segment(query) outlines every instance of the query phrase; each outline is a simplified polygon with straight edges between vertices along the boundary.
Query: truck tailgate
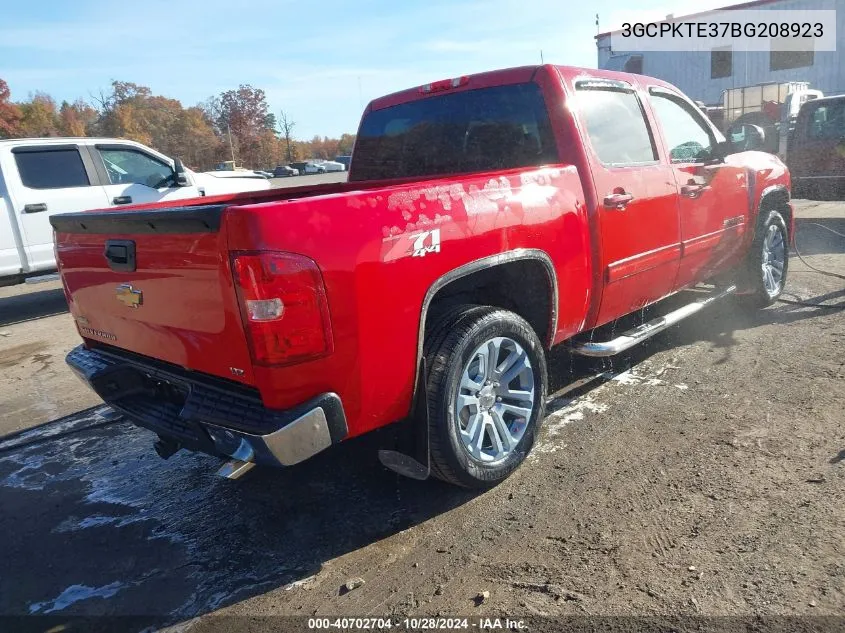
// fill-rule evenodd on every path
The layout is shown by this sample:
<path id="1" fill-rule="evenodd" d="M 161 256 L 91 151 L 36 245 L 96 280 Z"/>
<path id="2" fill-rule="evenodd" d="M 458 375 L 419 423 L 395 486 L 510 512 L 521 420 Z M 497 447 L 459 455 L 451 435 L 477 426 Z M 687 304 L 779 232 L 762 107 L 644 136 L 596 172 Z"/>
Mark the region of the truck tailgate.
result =
<path id="1" fill-rule="evenodd" d="M 223 204 L 202 207 L 124 212 L 100 212 L 55 216 L 50 220 L 56 231 L 57 256 L 72 314 L 84 339 L 173 363 L 185 368 L 249 384 L 254 383 L 249 348 L 242 325 L 222 223 L 224 212 Z"/>

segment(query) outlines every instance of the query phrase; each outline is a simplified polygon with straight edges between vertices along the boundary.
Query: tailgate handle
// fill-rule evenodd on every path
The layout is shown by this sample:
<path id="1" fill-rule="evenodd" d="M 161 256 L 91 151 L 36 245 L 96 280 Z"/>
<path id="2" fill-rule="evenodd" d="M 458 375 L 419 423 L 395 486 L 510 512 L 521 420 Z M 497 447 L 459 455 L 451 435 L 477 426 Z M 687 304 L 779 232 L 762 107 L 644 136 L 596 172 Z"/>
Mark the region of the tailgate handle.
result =
<path id="1" fill-rule="evenodd" d="M 136 251 L 135 242 L 130 240 L 107 240 L 105 246 L 104 256 L 108 262 L 109 267 L 113 270 L 119 272 L 134 272 L 136 269 Z"/>
<path id="2" fill-rule="evenodd" d="M 31 204 L 26 204 L 23 209 L 24 213 L 34 213 L 46 211 L 48 207 L 46 203 L 35 203 Z"/>
<path id="3" fill-rule="evenodd" d="M 118 205 L 128 204 L 132 203 L 132 196 L 118 196 L 113 198 L 113 204 Z"/>

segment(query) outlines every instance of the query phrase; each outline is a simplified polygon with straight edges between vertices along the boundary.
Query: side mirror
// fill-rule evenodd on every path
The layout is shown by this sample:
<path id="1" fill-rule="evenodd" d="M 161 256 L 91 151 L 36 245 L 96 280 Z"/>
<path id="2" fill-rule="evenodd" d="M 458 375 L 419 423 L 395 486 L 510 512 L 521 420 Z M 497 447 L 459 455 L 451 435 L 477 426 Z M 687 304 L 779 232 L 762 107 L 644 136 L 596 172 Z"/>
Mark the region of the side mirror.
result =
<path id="1" fill-rule="evenodd" d="M 183 187 L 190 185 L 188 177 L 183 164 L 179 158 L 174 159 L 174 164 L 173 173 L 175 186 Z"/>

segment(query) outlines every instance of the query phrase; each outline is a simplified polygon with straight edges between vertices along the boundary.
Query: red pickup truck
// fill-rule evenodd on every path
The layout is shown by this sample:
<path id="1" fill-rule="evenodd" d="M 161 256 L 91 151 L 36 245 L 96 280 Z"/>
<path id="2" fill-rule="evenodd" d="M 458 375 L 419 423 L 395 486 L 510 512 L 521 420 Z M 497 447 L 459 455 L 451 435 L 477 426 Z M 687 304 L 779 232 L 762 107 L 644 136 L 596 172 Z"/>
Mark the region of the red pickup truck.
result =
<path id="1" fill-rule="evenodd" d="M 380 453 L 384 464 L 411 476 L 434 476 L 465 487 L 489 486 L 508 476 L 529 454 L 545 414 L 548 349 L 567 341 L 574 353 L 596 356 L 616 354 L 726 295 L 741 294 L 744 302 L 763 307 L 779 297 L 785 282 L 792 225 L 789 172 L 776 156 L 756 151 L 735 152 L 694 103 L 669 84 L 640 75 L 545 65 L 515 68 L 435 82 L 373 100 L 363 114 L 347 182 L 282 189 L 53 217 L 58 262 L 70 309 L 84 343 L 69 354 L 67 363 L 112 407 L 161 436 L 155 447 L 164 458 L 183 447 L 231 458 L 221 471 L 233 479 L 256 464 L 293 465 L 340 441 L 401 420 L 398 445 Z M 589 331 L 702 281 L 714 284 L 701 299 L 607 341 L 594 340 Z"/>

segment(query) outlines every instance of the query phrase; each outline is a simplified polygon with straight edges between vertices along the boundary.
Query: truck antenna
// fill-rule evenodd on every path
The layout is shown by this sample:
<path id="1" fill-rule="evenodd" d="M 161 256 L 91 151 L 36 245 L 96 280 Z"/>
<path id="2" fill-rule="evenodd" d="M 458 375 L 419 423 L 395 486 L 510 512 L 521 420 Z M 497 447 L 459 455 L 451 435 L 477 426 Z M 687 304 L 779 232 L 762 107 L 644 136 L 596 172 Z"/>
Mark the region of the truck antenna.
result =
<path id="1" fill-rule="evenodd" d="M 542 49 L 540 49 L 541 65 L 544 64 L 543 52 Z"/>

